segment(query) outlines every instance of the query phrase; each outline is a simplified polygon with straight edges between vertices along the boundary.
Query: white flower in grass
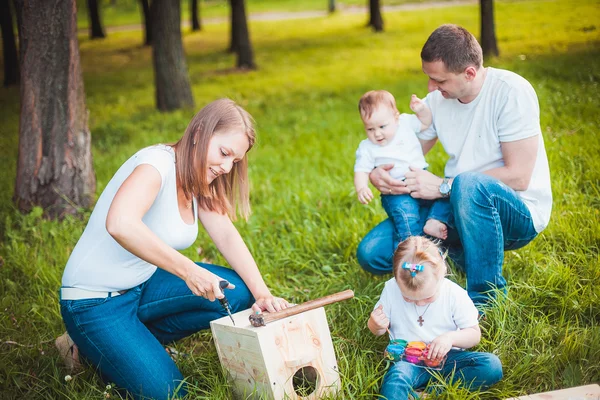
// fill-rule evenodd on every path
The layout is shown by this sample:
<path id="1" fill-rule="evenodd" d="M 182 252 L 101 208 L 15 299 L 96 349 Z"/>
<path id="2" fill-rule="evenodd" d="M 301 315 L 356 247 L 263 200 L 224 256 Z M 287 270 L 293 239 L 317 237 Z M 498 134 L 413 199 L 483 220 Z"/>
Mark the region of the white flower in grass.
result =
<path id="1" fill-rule="evenodd" d="M 64 378 L 65 382 L 68 382 L 72 380 L 73 379 L 71 375 L 66 375 Z"/>

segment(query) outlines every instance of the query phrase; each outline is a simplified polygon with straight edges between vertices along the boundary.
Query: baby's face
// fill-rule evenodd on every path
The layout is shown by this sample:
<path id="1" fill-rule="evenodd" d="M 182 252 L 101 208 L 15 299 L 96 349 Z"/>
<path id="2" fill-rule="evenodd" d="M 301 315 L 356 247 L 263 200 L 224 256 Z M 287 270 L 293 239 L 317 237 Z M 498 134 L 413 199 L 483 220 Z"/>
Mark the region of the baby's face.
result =
<path id="1" fill-rule="evenodd" d="M 363 120 L 368 139 L 373 143 L 380 146 L 384 146 L 390 143 L 396 132 L 398 126 L 397 115 L 397 111 L 387 106 L 380 105 L 375 108 L 371 116 Z"/>

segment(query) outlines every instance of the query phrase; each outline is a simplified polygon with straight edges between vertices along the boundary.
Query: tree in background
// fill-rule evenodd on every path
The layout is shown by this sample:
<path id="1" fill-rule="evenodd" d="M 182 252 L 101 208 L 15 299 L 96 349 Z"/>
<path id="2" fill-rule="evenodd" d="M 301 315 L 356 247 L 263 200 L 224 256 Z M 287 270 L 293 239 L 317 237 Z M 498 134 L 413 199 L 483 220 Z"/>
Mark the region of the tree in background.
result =
<path id="1" fill-rule="evenodd" d="M 142 15 L 144 23 L 144 30 L 145 34 L 144 45 L 147 46 L 152 44 L 152 20 L 150 16 L 150 11 L 149 0 L 140 0 L 140 4 L 142 8 Z"/>
<path id="2" fill-rule="evenodd" d="M 186 107 L 194 107 L 194 101 L 187 69 L 182 40 L 180 23 L 181 19 L 181 5 L 180 0 L 152 0 L 150 12 L 152 21 L 152 42 L 157 108 L 162 111 L 168 111 Z"/>
<path id="3" fill-rule="evenodd" d="M 484 57 L 487 56 L 498 56 L 499 54 L 495 32 L 494 13 L 494 4 L 493 0 L 480 0 L 481 35 L 480 39 Z"/>
<path id="4" fill-rule="evenodd" d="M 99 7 L 98 0 L 87 0 L 88 12 L 90 23 L 90 38 L 95 39 L 104 38 L 105 36 L 101 22 L 100 17 Z"/>
<path id="5" fill-rule="evenodd" d="M 329 0 L 328 3 L 328 12 L 330 13 L 334 13 L 336 11 L 336 7 L 335 0 Z"/>
<path id="6" fill-rule="evenodd" d="M 86 106 L 77 35 L 76 5 L 74 0 L 55 1 L 39 0 L 15 0 L 20 29 L 20 68 L 21 78 L 20 93 L 21 103 L 19 137 L 19 150 L 14 200 L 19 210 L 27 212 L 35 205 L 43 207 L 49 217 L 60 217 L 68 213 L 75 213 L 79 207 L 88 207 L 92 205 L 96 182 L 92 163 L 91 146 L 91 136 L 88 126 L 88 111 Z"/>
<path id="7" fill-rule="evenodd" d="M 201 30 L 201 26 L 199 17 L 199 13 L 198 0 L 190 0 L 191 21 L 192 31 L 199 31 Z"/>
<path id="8" fill-rule="evenodd" d="M 4 85 L 5 87 L 19 83 L 19 66 L 16 42 L 14 32 L 11 8 L 8 0 L 0 0 L 0 28 L 2 33 L 3 47 L 4 75 Z"/>
<path id="9" fill-rule="evenodd" d="M 375 32 L 382 32 L 384 24 L 381 12 L 380 0 L 369 0 L 369 9 L 370 17 L 368 25 L 372 27 Z"/>
<path id="10" fill-rule="evenodd" d="M 254 62 L 252 46 L 250 40 L 246 14 L 244 0 L 230 0 L 231 10 L 231 50 L 236 52 L 237 56 L 237 67 L 245 69 L 255 69 L 256 67 Z"/>

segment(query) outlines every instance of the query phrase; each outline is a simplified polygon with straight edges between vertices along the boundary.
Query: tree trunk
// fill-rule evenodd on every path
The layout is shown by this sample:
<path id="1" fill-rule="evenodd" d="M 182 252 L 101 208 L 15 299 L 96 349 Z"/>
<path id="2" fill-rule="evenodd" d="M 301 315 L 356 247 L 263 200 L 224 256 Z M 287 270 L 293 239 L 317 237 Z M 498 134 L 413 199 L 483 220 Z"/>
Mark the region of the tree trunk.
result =
<path id="1" fill-rule="evenodd" d="M 79 207 L 88 207 L 92 205 L 96 182 L 92 163 L 91 136 L 88 126 L 88 111 L 85 104 L 85 97 L 78 45 L 75 0 L 14 0 L 21 28 L 20 44 L 21 76 L 20 96 L 21 101 L 18 161 L 14 200 L 19 209 L 26 212 L 36 205 L 45 208 L 47 214 L 53 218 L 76 212 Z"/>
<path id="2" fill-rule="evenodd" d="M 232 23 L 231 29 L 232 31 L 232 43 L 236 43 L 237 63 L 237 67 L 245 69 L 256 69 L 253 57 L 253 52 L 250 40 L 245 9 L 245 0 L 230 0 L 231 7 Z"/>
<path id="3" fill-rule="evenodd" d="M 142 7 L 142 14 L 144 22 L 144 28 L 145 36 L 144 45 L 147 46 L 152 44 L 152 19 L 150 15 L 150 11 L 149 0 L 139 0 Z"/>
<path id="4" fill-rule="evenodd" d="M 334 13 L 336 11 L 336 7 L 335 0 L 329 0 L 328 3 L 328 12 L 330 13 Z"/>
<path id="5" fill-rule="evenodd" d="M 100 16 L 98 0 L 87 0 L 88 9 L 88 13 L 90 21 L 90 39 L 95 39 L 104 38 L 105 34 L 102 27 Z"/>
<path id="6" fill-rule="evenodd" d="M 238 47 L 238 43 L 235 41 L 238 39 L 235 34 L 234 29 L 236 24 L 234 18 L 235 16 L 233 4 L 230 3 L 230 43 L 228 51 L 229 53 L 237 52 Z"/>
<path id="7" fill-rule="evenodd" d="M 370 19 L 368 25 L 372 27 L 375 32 L 382 32 L 384 24 L 381 12 L 380 4 L 380 0 L 369 0 Z"/>
<path id="8" fill-rule="evenodd" d="M 2 33 L 3 47 L 4 75 L 4 85 L 5 87 L 19 83 L 19 66 L 16 43 L 14 32 L 11 8 L 8 0 L 0 0 L 0 28 Z"/>
<path id="9" fill-rule="evenodd" d="M 181 7 L 180 0 L 152 0 L 151 5 L 153 48 L 153 61 L 155 76 L 156 96 L 157 108 L 162 111 L 168 111 L 186 107 L 194 107 L 194 101 L 189 80 L 182 40 L 180 24 L 181 14 Z"/>
<path id="10" fill-rule="evenodd" d="M 489 56 L 498 56 L 499 54 L 495 32 L 494 13 L 494 4 L 493 0 L 480 0 L 481 33 L 481 44 L 484 57 Z"/>
<path id="11" fill-rule="evenodd" d="M 191 15 L 192 31 L 199 31 L 201 30 L 201 26 L 199 17 L 199 13 L 198 0 L 192 0 L 190 1 L 191 9 Z"/>

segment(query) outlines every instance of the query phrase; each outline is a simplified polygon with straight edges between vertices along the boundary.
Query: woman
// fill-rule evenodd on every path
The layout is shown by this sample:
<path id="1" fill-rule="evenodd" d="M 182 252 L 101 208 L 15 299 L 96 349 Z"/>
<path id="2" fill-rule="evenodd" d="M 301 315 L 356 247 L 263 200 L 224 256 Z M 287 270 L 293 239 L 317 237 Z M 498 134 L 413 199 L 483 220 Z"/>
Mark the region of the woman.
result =
<path id="1" fill-rule="evenodd" d="M 165 399 L 186 393 L 183 377 L 163 345 L 209 327 L 209 322 L 225 315 L 221 305 L 214 300 L 223 296 L 219 286 L 221 279 L 229 282 L 227 297 L 233 312 L 248 308 L 273 312 L 289 306 L 286 301 L 272 295 L 262 278 L 255 262 L 232 222 L 238 212 L 245 218 L 250 214 L 246 154 L 254 144 L 255 133 L 251 116 L 231 100 L 221 99 L 208 104 L 190 122 L 183 137 L 174 145 L 158 145 L 142 149 L 121 166 L 100 196 L 86 228 L 68 260 L 62 279 L 60 309 L 68 332 L 57 340 L 57 348 L 72 362 L 76 362 L 78 352 L 99 369 L 104 379 L 125 389 L 137 398 Z M 188 247 L 196 241 L 199 219 L 215 245 L 234 270 L 207 264 L 196 264 L 177 251 Z"/>

